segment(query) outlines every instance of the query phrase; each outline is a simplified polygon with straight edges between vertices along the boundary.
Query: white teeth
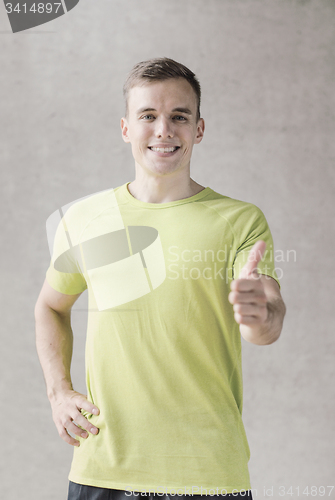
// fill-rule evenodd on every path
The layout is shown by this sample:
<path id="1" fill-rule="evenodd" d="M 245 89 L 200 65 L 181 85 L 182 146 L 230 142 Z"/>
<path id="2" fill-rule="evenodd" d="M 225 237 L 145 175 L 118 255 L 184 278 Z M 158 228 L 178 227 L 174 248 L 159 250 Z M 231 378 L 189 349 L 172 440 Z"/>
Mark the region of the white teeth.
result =
<path id="1" fill-rule="evenodd" d="M 177 148 L 178 147 L 164 148 L 151 147 L 150 149 L 155 152 L 161 152 L 166 153 L 175 151 Z"/>

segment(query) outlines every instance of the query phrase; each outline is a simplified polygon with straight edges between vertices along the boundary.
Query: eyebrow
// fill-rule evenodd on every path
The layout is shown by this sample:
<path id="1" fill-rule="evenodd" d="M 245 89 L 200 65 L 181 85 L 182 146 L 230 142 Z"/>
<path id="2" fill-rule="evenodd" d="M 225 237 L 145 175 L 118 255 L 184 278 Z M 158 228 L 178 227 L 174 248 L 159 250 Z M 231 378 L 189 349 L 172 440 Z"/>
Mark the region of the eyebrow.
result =
<path id="1" fill-rule="evenodd" d="M 177 107 L 172 110 L 172 112 L 178 112 L 190 115 L 192 115 L 191 109 L 182 107 Z M 153 108 L 140 108 L 137 113 L 140 114 L 144 112 L 148 112 L 155 111 L 157 110 Z"/>

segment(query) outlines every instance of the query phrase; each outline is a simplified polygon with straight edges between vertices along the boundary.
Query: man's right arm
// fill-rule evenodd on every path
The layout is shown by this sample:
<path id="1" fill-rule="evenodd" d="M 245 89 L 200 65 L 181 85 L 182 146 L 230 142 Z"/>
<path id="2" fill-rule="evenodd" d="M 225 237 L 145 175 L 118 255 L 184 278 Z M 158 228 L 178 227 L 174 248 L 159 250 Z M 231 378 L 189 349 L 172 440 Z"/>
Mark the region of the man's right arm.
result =
<path id="1" fill-rule="evenodd" d="M 43 372 L 47 390 L 47 395 L 51 405 L 53 419 L 60 437 L 69 444 L 79 446 L 80 442 L 69 435 L 67 430 L 76 435 L 88 438 L 88 433 L 97 434 L 99 430 L 89 422 L 82 414 L 80 410 L 83 409 L 94 415 L 99 414 L 99 409 L 87 400 L 86 396 L 73 390 L 70 373 L 73 345 L 73 334 L 71 326 L 71 308 L 81 294 L 73 295 L 67 295 L 56 291 L 45 281 L 35 306 L 36 338 L 36 348 Z M 83 434 L 83 428 L 87 431 Z M 75 425 L 75 421 L 80 427 Z"/>

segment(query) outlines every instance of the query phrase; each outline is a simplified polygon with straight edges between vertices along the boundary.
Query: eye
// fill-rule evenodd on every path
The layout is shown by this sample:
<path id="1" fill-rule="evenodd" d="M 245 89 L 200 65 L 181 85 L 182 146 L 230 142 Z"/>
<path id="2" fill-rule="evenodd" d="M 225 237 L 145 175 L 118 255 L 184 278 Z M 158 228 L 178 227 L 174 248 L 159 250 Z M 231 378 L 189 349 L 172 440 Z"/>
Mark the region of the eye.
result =
<path id="1" fill-rule="evenodd" d="M 183 116 L 179 115 L 175 115 L 177 116 L 174 116 L 174 120 L 175 119 L 178 121 L 184 121 L 188 120 Z"/>
<path id="2" fill-rule="evenodd" d="M 155 117 L 151 114 L 147 114 L 149 115 L 145 115 L 140 118 L 143 120 L 149 120 L 154 118 Z"/>

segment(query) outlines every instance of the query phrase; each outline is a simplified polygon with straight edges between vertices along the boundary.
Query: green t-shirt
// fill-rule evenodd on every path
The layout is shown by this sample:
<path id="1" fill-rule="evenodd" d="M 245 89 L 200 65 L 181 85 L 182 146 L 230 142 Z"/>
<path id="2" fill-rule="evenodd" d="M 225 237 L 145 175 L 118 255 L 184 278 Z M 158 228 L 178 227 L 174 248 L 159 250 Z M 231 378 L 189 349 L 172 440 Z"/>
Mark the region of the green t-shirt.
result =
<path id="1" fill-rule="evenodd" d="M 261 238 L 267 243 L 267 252 L 258 267 L 260 273 L 271 276 L 278 281 L 274 266 L 272 237 L 264 215 L 255 205 L 224 196 L 207 187 L 194 196 L 172 202 L 158 204 L 139 201 L 129 193 L 127 184 L 92 195 L 63 208 L 63 216 L 52 239 L 53 256 L 46 277 L 50 285 L 61 293 L 76 294 L 88 289 L 88 320 L 86 346 L 86 378 L 88 399 L 100 408 L 100 414 L 96 416 L 81 412 L 100 430 L 98 435 L 90 435 L 86 440 L 79 437 L 81 447 L 75 447 L 69 479 L 76 483 L 108 488 L 145 492 L 212 495 L 251 488 L 248 469 L 250 453 L 241 415 L 243 402 L 241 354 L 241 337 L 228 296 L 232 279 L 238 275 L 254 243 Z"/>

